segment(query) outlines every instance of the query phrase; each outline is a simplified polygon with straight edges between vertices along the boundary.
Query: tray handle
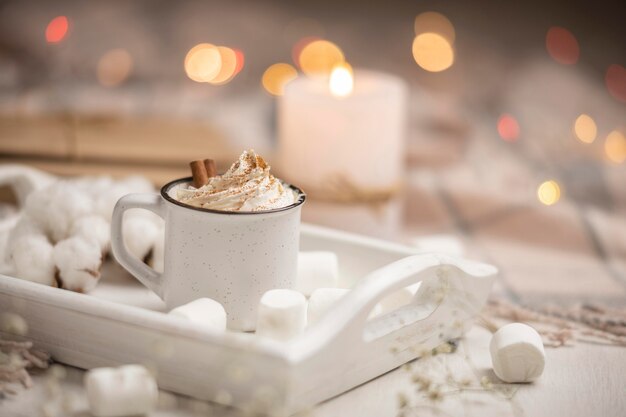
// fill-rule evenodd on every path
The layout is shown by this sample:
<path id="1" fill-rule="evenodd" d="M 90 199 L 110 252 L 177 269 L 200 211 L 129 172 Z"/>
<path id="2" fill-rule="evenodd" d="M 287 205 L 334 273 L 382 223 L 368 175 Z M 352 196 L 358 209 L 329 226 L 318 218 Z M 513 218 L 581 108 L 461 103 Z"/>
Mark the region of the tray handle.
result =
<path id="1" fill-rule="evenodd" d="M 472 309 L 478 310 L 485 301 L 497 272 L 497 268 L 490 265 L 439 254 L 423 254 L 406 257 L 379 269 L 366 276 L 317 323 L 309 329 L 302 338 L 294 341 L 293 352 L 304 352 L 313 353 L 322 348 L 332 349 L 338 345 L 342 350 L 346 346 L 373 342 L 383 336 L 414 322 L 427 318 L 441 304 L 445 302 L 448 295 L 453 296 L 461 303 L 461 307 L 470 313 Z M 404 323 L 402 319 L 394 325 L 378 325 L 389 314 L 393 314 L 399 310 L 385 314 L 383 317 L 375 317 L 368 321 L 368 317 L 375 305 L 388 295 L 403 288 L 419 282 L 422 284 L 409 308 L 413 309 L 413 320 L 409 323 Z M 466 300 L 459 300 L 457 289 L 463 291 Z M 439 297 L 439 293 L 442 289 L 448 292 Z M 452 275 L 461 279 L 449 280 Z M 452 269 L 460 273 L 450 274 Z M 479 281 L 473 278 L 486 278 Z"/>

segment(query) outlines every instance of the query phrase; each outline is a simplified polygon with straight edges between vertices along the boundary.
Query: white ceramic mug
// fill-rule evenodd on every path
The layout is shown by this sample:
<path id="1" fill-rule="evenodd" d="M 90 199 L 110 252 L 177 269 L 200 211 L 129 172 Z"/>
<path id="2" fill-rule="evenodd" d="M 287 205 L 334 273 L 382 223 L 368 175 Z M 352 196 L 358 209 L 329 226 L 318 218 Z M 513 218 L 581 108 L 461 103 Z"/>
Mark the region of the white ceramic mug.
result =
<path id="1" fill-rule="evenodd" d="M 130 194 L 123 197 L 116 204 L 112 219 L 112 251 L 118 262 L 140 281 L 163 299 L 169 309 L 202 297 L 209 297 L 221 303 L 226 310 L 229 328 L 248 331 L 255 328 L 258 303 L 264 291 L 277 288 L 295 288 L 301 207 L 307 196 L 297 187 L 290 187 L 300 195 L 295 203 L 283 208 L 254 212 L 228 212 L 194 207 L 181 203 L 174 198 L 177 189 L 190 183 L 191 178 L 184 178 L 167 183 L 158 194 Z M 165 246 L 164 271 L 160 274 L 130 254 L 123 243 L 122 222 L 124 212 L 132 208 L 140 208 L 152 211 L 165 220 Z"/>

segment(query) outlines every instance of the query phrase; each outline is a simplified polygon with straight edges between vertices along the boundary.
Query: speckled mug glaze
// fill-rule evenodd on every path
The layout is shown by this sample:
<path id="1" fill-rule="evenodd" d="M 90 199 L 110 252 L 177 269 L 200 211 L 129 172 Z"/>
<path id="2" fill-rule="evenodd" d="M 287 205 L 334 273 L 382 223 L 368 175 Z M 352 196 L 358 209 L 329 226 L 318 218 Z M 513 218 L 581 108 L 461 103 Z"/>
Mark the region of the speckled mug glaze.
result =
<path id="1" fill-rule="evenodd" d="M 270 289 L 295 287 L 301 208 L 306 198 L 305 194 L 296 187 L 291 186 L 300 196 L 294 204 L 282 208 L 256 212 L 231 212 L 197 208 L 180 203 L 173 198 L 178 187 L 185 186 L 190 182 L 191 178 L 183 178 L 169 183 L 162 188 L 160 194 L 130 194 L 120 199 L 115 206 L 112 221 L 112 251 L 117 261 L 140 281 L 163 299 L 169 309 L 202 297 L 209 297 L 221 303 L 227 312 L 229 329 L 238 330 L 254 330 L 258 303 L 263 293 Z M 153 212 L 165 219 L 165 248 L 164 273 L 158 273 L 128 253 L 123 243 L 122 226 L 123 213 L 130 208 L 143 208 Z"/>

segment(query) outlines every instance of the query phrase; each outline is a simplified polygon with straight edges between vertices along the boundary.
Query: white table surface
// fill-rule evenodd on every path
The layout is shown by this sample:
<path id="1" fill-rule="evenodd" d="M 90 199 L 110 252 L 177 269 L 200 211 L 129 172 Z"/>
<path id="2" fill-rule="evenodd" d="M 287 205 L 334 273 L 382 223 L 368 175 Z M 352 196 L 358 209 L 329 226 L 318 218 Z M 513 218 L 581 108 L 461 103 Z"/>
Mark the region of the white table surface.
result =
<path id="1" fill-rule="evenodd" d="M 626 349 L 615 347 L 579 343 L 571 347 L 547 348 L 547 365 L 543 376 L 533 384 L 506 385 L 502 393 L 500 385 L 485 389 L 480 382 L 485 376 L 495 383 L 497 379 L 492 371 L 488 350 L 490 332 L 476 325 L 461 342 L 455 353 L 443 354 L 412 362 L 411 369 L 399 368 L 322 404 L 303 414 L 322 417 L 369 416 L 400 416 L 398 396 L 404 392 L 411 405 L 404 415 L 475 416 L 532 416 L 537 417 L 574 416 L 624 416 L 626 411 Z M 0 414 L 4 417 L 65 416 L 89 416 L 82 380 L 84 371 L 66 366 L 67 374 L 62 380 L 53 377 L 54 372 L 48 371 L 34 377 L 34 387 L 28 390 L 20 390 L 19 394 L 0 402 Z M 159 409 L 149 415 L 156 417 L 178 417 L 215 415 L 235 416 L 246 415 L 238 411 L 161 392 Z M 446 393 L 441 400 L 432 401 L 422 392 L 416 392 L 415 385 L 410 380 L 413 373 L 431 376 L 434 384 L 443 383 L 441 392 Z M 444 380 L 449 372 L 458 381 L 468 378 L 470 389 L 463 393 L 455 392 L 455 388 Z"/>

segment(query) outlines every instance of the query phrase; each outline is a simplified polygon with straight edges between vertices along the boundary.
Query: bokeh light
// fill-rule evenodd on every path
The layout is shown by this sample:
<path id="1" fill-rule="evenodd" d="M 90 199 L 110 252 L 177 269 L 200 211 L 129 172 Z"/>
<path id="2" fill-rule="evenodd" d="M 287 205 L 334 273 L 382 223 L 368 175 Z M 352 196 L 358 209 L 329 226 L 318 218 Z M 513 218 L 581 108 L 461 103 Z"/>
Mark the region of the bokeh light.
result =
<path id="1" fill-rule="evenodd" d="M 234 75 L 235 76 L 241 72 L 244 67 L 245 63 L 245 57 L 244 52 L 236 48 L 232 50 L 235 52 L 236 58 L 236 66 L 235 70 Z"/>
<path id="2" fill-rule="evenodd" d="M 455 38 L 455 31 L 454 27 L 448 18 L 442 14 L 437 12 L 430 11 L 419 14 L 415 19 L 414 25 L 415 35 L 419 35 L 423 33 L 435 33 L 440 35 L 446 39 L 450 45 L 454 44 Z"/>
<path id="3" fill-rule="evenodd" d="M 343 52 L 338 46 L 331 42 L 326 40 L 314 40 L 303 47 L 298 57 L 297 63 L 305 74 L 310 75 L 324 75 L 329 76 L 333 68 L 345 60 Z"/>
<path id="4" fill-rule="evenodd" d="M 451 44 L 446 38 L 438 34 L 429 32 L 417 35 L 413 42 L 412 50 L 414 59 L 418 65 L 426 71 L 435 72 L 443 71 L 449 68 L 454 62 L 454 52 Z"/>
<path id="5" fill-rule="evenodd" d="M 614 64 L 609 66 L 606 72 L 605 76 L 605 80 L 606 86 L 611 95 L 617 99 L 622 102 L 626 102 L 626 68 L 618 64 Z"/>
<path id="6" fill-rule="evenodd" d="M 208 43 L 203 43 L 195 46 L 188 52 L 185 58 L 184 65 L 185 70 L 189 78 L 197 82 L 211 82 L 221 71 L 222 61 L 220 52 L 216 46 Z"/>
<path id="7" fill-rule="evenodd" d="M 228 83 L 235 76 L 237 68 L 237 56 L 236 52 L 232 49 L 227 47 L 222 46 L 218 46 L 217 48 L 220 54 L 221 60 L 221 65 L 220 70 L 216 76 L 208 82 L 212 83 L 210 84 L 220 85 Z"/>
<path id="8" fill-rule="evenodd" d="M 546 35 L 546 47 L 549 54 L 553 59 L 559 63 L 567 65 L 575 64 L 579 60 L 580 51 L 578 42 L 575 36 L 567 29 L 560 27 L 553 26 L 548 31 Z"/>
<path id="9" fill-rule="evenodd" d="M 69 19 L 65 16 L 57 16 L 50 21 L 47 26 L 45 32 L 45 38 L 48 43 L 59 43 L 67 36 L 69 28 Z"/>
<path id="10" fill-rule="evenodd" d="M 118 48 L 106 52 L 99 60 L 97 66 L 97 77 L 99 82 L 104 86 L 111 87 L 119 85 L 127 79 L 131 73 L 133 68 L 133 61 L 131 55 L 127 50 Z"/>
<path id="11" fill-rule="evenodd" d="M 354 84 L 353 73 L 351 66 L 347 63 L 341 63 L 333 68 L 329 81 L 329 88 L 332 95 L 336 97 L 347 97 L 352 93 Z"/>
<path id="12" fill-rule="evenodd" d="M 581 141 L 585 143 L 591 143 L 595 140 L 597 133 L 597 127 L 595 122 L 593 118 L 586 114 L 581 114 L 576 120 L 574 124 L 574 131 L 577 138 Z"/>
<path id="13" fill-rule="evenodd" d="M 626 159 L 626 138 L 622 132 L 615 130 L 610 132 L 605 141 L 604 147 L 607 156 L 609 160 L 615 163 L 623 163 Z"/>
<path id="14" fill-rule="evenodd" d="M 553 205 L 560 200 L 561 192 L 559 184 L 553 180 L 549 180 L 540 184 L 537 190 L 537 196 L 540 202 L 548 206 Z"/>
<path id="15" fill-rule="evenodd" d="M 264 73 L 262 77 L 262 84 L 266 91 L 273 95 L 278 96 L 284 94 L 284 88 L 286 84 L 296 78 L 298 74 L 296 69 L 292 66 L 286 63 L 278 63 L 270 66 Z"/>
<path id="16" fill-rule="evenodd" d="M 513 142 L 519 139 L 520 131 L 520 127 L 518 122 L 512 115 L 508 114 L 504 114 L 499 117 L 497 124 L 498 133 L 502 139 L 509 142 Z"/>
<path id="17" fill-rule="evenodd" d="M 301 69 L 300 57 L 304 48 L 312 42 L 322 40 L 320 37 L 314 36 L 308 36 L 299 40 L 293 45 L 291 53 L 292 55 L 292 59 L 294 63 L 297 67 Z"/>

